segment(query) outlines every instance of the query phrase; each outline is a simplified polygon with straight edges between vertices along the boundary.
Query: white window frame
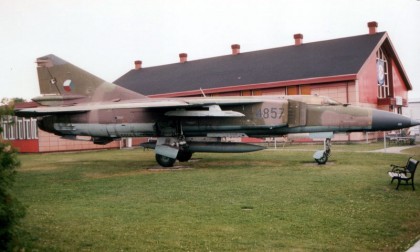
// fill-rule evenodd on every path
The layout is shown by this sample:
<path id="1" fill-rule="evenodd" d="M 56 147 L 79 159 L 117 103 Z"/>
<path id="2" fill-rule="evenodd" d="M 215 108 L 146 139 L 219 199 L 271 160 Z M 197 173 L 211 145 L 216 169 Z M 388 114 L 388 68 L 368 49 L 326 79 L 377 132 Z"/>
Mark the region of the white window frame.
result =
<path id="1" fill-rule="evenodd" d="M 376 54 L 377 61 L 380 60 L 384 62 L 384 84 L 382 85 L 381 86 L 378 82 L 378 98 L 385 98 L 389 97 L 390 93 L 390 89 L 389 72 L 389 63 L 386 55 L 382 48 L 379 48 L 379 49 Z"/>

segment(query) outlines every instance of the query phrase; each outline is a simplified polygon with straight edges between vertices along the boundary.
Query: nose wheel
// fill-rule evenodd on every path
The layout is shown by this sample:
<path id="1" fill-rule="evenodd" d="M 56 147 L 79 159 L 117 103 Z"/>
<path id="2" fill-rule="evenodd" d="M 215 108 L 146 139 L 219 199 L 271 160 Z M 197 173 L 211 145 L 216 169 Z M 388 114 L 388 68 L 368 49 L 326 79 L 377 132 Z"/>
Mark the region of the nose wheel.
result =
<path id="1" fill-rule="evenodd" d="M 331 140 L 332 139 L 328 138 L 324 140 L 324 150 L 317 151 L 313 156 L 316 162 L 320 165 L 326 164 L 330 155 L 331 151 Z"/>

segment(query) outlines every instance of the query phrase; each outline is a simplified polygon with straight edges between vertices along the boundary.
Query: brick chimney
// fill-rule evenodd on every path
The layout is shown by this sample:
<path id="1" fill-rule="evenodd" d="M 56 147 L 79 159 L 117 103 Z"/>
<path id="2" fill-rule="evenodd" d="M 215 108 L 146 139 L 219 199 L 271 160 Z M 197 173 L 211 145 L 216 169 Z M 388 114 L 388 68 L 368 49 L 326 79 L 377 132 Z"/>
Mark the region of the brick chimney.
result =
<path id="1" fill-rule="evenodd" d="M 232 51 L 232 55 L 238 55 L 240 52 L 240 45 L 238 44 L 232 44 L 231 47 Z"/>
<path id="2" fill-rule="evenodd" d="M 135 70 L 140 70 L 142 67 L 142 61 L 138 60 L 136 60 L 135 62 L 134 60 Z"/>
<path id="3" fill-rule="evenodd" d="M 371 21 L 373 22 L 368 22 L 369 32 L 369 34 L 376 34 L 377 32 L 378 23 L 375 21 Z"/>
<path id="4" fill-rule="evenodd" d="M 187 53 L 181 53 L 179 54 L 180 62 L 180 63 L 184 63 L 187 62 L 187 55 L 188 57 Z"/>
<path id="5" fill-rule="evenodd" d="M 299 33 L 298 34 L 294 34 L 295 44 L 296 45 L 301 45 L 303 41 L 303 35 Z"/>

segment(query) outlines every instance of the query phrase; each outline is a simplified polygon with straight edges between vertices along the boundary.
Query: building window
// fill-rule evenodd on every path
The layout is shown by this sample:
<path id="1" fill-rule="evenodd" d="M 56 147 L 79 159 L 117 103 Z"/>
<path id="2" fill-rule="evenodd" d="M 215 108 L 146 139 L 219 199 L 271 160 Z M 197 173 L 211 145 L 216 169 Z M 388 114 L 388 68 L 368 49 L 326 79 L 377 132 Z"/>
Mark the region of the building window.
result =
<path id="1" fill-rule="evenodd" d="M 298 95 L 299 93 L 299 86 L 288 86 L 286 91 L 287 95 Z"/>
<path id="2" fill-rule="evenodd" d="M 384 52 L 381 47 L 377 52 L 376 66 L 377 72 L 378 93 L 378 98 L 385 98 L 390 96 L 390 92 L 389 71 L 389 63 L 386 56 L 385 52 Z"/>
<path id="3" fill-rule="evenodd" d="M 242 92 L 241 90 L 241 95 L 244 96 L 251 96 L 252 95 L 252 91 L 250 90 L 243 90 Z"/>
<path id="4" fill-rule="evenodd" d="M 252 90 L 252 96 L 261 96 L 262 94 L 262 90 Z"/>
<path id="5" fill-rule="evenodd" d="M 299 87 L 300 91 L 300 95 L 311 95 L 311 86 L 309 85 L 302 85 L 300 86 Z"/>
<path id="6" fill-rule="evenodd" d="M 5 116 L 0 119 L 0 127 L 4 130 L 1 134 L 2 139 L 7 140 L 21 140 L 34 139 L 38 139 L 37 120 L 33 118 L 28 119 L 26 118 L 21 118 L 10 116 Z"/>

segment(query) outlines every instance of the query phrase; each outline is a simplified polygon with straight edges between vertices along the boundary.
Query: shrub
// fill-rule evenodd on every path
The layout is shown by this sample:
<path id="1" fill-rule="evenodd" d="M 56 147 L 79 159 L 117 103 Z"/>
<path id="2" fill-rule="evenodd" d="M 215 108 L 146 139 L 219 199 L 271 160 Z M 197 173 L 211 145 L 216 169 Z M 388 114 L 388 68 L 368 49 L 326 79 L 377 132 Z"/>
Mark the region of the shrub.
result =
<path id="1" fill-rule="evenodd" d="M 12 190 L 16 172 L 15 168 L 19 166 L 20 163 L 17 157 L 17 152 L 10 144 L 2 142 L 0 138 L 0 251 L 11 251 L 17 243 L 16 230 L 18 222 L 25 214 L 25 210 L 22 204 L 15 197 Z"/>

